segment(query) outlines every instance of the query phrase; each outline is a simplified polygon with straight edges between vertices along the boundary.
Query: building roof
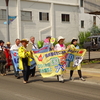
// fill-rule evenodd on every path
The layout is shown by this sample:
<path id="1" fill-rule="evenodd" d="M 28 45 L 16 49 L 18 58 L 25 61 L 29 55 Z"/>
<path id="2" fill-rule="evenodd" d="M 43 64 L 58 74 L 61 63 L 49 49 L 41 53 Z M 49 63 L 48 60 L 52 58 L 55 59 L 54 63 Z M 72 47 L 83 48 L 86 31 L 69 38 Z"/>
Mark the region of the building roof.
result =
<path id="1" fill-rule="evenodd" d="M 100 15 L 100 11 L 97 11 L 93 12 L 89 12 L 89 14 L 91 14 Z"/>
<path id="2" fill-rule="evenodd" d="M 84 0 L 84 8 L 85 12 L 92 14 L 100 15 L 100 0 Z"/>

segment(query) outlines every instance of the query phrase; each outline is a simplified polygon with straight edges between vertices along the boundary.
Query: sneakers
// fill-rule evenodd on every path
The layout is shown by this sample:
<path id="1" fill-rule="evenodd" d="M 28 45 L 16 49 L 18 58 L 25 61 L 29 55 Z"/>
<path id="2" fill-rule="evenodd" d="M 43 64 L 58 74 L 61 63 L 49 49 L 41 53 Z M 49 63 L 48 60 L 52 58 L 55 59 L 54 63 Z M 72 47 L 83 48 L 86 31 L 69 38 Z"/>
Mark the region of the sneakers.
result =
<path id="1" fill-rule="evenodd" d="M 6 73 L 2 73 L 4 74 L 1 74 L 1 76 L 6 76 Z"/>
<path id="2" fill-rule="evenodd" d="M 4 76 L 4 74 L 1 74 L 1 76 Z"/>
<path id="3" fill-rule="evenodd" d="M 57 79 L 59 82 L 59 76 L 57 74 Z"/>
<path id="4" fill-rule="evenodd" d="M 60 76 L 57 75 L 57 79 L 58 81 L 64 83 L 64 80 L 62 75 L 58 75 Z"/>
<path id="5" fill-rule="evenodd" d="M 86 80 L 82 77 L 78 79 L 80 79 L 80 80 L 84 81 Z M 71 76 L 69 79 L 70 80 L 74 80 Z"/>
<path id="6" fill-rule="evenodd" d="M 74 78 L 70 77 L 69 80 L 74 80 Z"/>
<path id="7" fill-rule="evenodd" d="M 23 84 L 27 84 L 28 82 L 29 81 L 24 81 L 23 79 Z"/>
<path id="8" fill-rule="evenodd" d="M 17 76 L 17 79 L 20 79 L 20 76 Z"/>
<path id="9" fill-rule="evenodd" d="M 80 80 L 84 81 L 86 80 L 82 77 L 81 76 Z"/>

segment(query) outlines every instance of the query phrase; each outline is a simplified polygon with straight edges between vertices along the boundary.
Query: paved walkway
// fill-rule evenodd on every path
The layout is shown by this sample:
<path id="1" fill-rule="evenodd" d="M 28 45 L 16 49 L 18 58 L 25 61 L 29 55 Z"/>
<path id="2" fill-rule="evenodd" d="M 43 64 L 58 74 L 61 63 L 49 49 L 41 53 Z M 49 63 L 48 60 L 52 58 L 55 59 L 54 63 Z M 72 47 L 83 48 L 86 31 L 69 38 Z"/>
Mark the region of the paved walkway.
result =
<path id="1" fill-rule="evenodd" d="M 100 85 L 100 63 L 96 64 L 91 64 L 83 65 L 82 68 L 82 72 L 83 76 L 86 80 L 86 81 L 82 83 L 84 83 L 88 84 L 86 83 L 92 84 L 96 84 Z M 73 77 L 74 79 L 73 83 L 74 82 L 82 82 L 80 79 L 79 81 L 79 77 L 77 71 L 74 71 Z M 69 79 L 69 71 L 68 69 L 66 74 L 64 74 L 64 79 L 67 80 Z M 40 76 L 41 77 L 39 72 L 37 72 L 36 75 L 38 78 Z M 49 77 L 51 78 L 55 78 L 56 80 L 56 76 L 54 77 Z M 13 70 L 12 66 L 11 69 Z M 12 73 L 11 71 L 10 73 Z M 14 73 L 14 72 L 13 71 L 13 73 Z M 9 74 L 9 73 L 8 72 L 8 74 Z"/>
<path id="2" fill-rule="evenodd" d="M 82 71 L 83 77 L 87 80 L 83 83 L 90 83 L 88 84 L 92 83 L 90 84 L 96 84 L 100 85 L 100 64 L 90 64 L 86 65 L 83 65 L 82 67 Z M 75 71 L 73 76 L 74 80 L 74 82 L 81 82 L 83 81 L 79 80 L 79 77 L 77 71 Z M 67 81 L 69 77 L 69 70 L 64 76 L 64 77 Z"/>

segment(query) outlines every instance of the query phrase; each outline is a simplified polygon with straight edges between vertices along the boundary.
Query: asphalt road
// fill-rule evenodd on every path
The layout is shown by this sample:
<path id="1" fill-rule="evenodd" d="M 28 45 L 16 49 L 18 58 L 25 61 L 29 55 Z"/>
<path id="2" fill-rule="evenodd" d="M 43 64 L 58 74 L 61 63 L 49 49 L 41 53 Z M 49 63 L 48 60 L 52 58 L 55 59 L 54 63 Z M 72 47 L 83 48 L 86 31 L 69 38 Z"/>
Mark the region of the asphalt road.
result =
<path id="1" fill-rule="evenodd" d="M 30 83 L 26 84 L 23 84 L 22 81 L 24 79 L 20 78 L 22 79 L 17 79 L 12 75 L 8 75 L 10 76 L 6 76 L 4 77 L 0 76 L 0 100 L 100 100 L 100 85 L 94 85 L 81 83 L 73 82 L 66 81 L 65 83 L 61 83 L 57 82 L 55 78 L 51 79 L 53 78 L 48 79 L 44 79 L 44 82 L 41 77 L 30 78 Z"/>

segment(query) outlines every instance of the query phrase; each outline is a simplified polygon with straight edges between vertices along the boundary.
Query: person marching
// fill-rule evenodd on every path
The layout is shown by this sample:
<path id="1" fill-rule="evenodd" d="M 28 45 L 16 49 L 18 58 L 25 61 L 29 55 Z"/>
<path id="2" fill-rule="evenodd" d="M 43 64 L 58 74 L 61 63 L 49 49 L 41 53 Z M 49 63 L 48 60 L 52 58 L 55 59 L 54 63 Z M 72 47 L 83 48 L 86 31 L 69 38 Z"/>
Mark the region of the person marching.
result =
<path id="1" fill-rule="evenodd" d="M 49 46 L 49 51 L 55 50 L 54 49 L 54 48 L 53 44 L 50 43 L 51 37 L 52 36 L 47 36 L 45 40 L 44 39 L 44 43 L 43 48 L 45 46 Z"/>
<path id="2" fill-rule="evenodd" d="M 29 41 L 26 39 L 22 39 L 21 42 L 22 46 L 20 47 L 18 51 L 19 59 L 19 69 L 24 71 L 22 71 L 23 73 L 23 80 L 24 78 L 23 82 L 24 84 L 28 83 L 28 81 L 30 73 L 30 63 L 32 60 L 33 59 L 29 59 L 33 57 L 32 55 L 32 51 L 27 51 L 27 45 Z"/>
<path id="3" fill-rule="evenodd" d="M 6 70 L 5 65 L 6 67 L 7 61 L 6 56 L 4 52 L 5 47 L 4 46 L 4 41 L 2 40 L 0 40 L 0 68 L 1 76 L 5 76 L 6 74 Z"/>
<path id="4" fill-rule="evenodd" d="M 80 80 L 84 81 L 86 80 L 82 77 L 81 66 L 82 65 L 78 65 L 80 66 L 74 67 L 71 66 L 70 74 L 70 78 L 68 79 L 73 80 L 73 78 L 72 78 L 74 70 L 77 69 L 78 71 L 78 73 Z M 78 40 L 79 39 L 73 38 L 71 42 L 71 45 L 68 46 L 67 49 L 79 49 L 79 48 L 78 44 L 77 46 Z"/>
<path id="5" fill-rule="evenodd" d="M 58 44 L 56 44 L 54 50 L 56 51 L 65 50 L 66 49 L 66 45 L 65 47 L 64 42 L 65 38 L 61 36 L 59 36 L 58 39 Z M 57 78 L 60 82 L 64 82 L 63 75 L 59 75 L 59 77 L 57 74 Z"/>
<path id="6" fill-rule="evenodd" d="M 38 47 L 35 43 L 35 37 L 31 36 L 30 39 L 30 41 L 32 45 L 32 49 L 38 49 Z M 31 77 L 35 77 L 36 66 L 35 68 L 34 66 L 34 68 L 30 70 Z"/>
<path id="7" fill-rule="evenodd" d="M 7 42 L 6 45 L 6 47 L 4 51 L 7 59 L 7 63 L 6 68 L 8 71 L 9 73 L 10 71 L 10 67 L 12 64 L 12 60 L 10 50 L 11 45 L 10 47 L 11 44 L 9 43 L 11 42 Z"/>
<path id="8" fill-rule="evenodd" d="M 15 44 L 11 46 L 10 50 L 13 51 L 18 51 L 18 50 L 20 46 L 20 39 L 16 39 L 15 42 Z M 17 77 L 18 80 L 20 77 L 19 71 L 16 71 L 14 64 L 13 65 L 15 77 Z"/>

